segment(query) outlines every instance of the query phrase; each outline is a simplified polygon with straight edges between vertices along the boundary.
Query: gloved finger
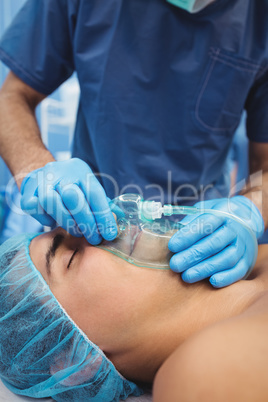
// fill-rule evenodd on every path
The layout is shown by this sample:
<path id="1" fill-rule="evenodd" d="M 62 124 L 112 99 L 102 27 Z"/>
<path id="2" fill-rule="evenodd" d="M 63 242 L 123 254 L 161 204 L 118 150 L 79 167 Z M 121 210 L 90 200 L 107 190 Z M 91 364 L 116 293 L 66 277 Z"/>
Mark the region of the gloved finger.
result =
<path id="1" fill-rule="evenodd" d="M 32 213 L 31 216 L 38 221 L 41 225 L 49 227 L 54 227 L 56 223 L 55 220 L 44 211 L 40 214 L 41 213 L 36 214 Z M 41 209 L 41 206 L 40 207 Z"/>
<path id="2" fill-rule="evenodd" d="M 123 210 L 108 197 L 106 197 L 110 208 L 112 212 L 116 215 L 117 219 L 120 219 L 125 217 L 125 214 Z"/>
<path id="3" fill-rule="evenodd" d="M 183 225 L 184 226 L 185 226 L 194 221 L 194 220 L 202 215 L 202 213 L 196 213 L 198 214 L 187 215 L 180 220 L 179 223 Z"/>
<path id="4" fill-rule="evenodd" d="M 28 185 L 30 186 L 24 186 L 24 190 L 22 194 L 21 201 L 21 209 L 26 213 L 30 215 L 42 224 L 42 225 L 47 226 L 54 226 L 55 222 L 53 218 L 46 213 L 40 204 L 38 198 L 35 194 L 35 190 L 36 190 L 35 186 Z"/>
<path id="5" fill-rule="evenodd" d="M 202 239 L 198 242 L 192 246 L 185 250 L 172 256 L 170 260 L 170 267 L 173 271 L 178 272 L 182 272 L 194 266 L 204 260 L 209 258 L 214 255 L 218 253 L 225 248 L 235 240 L 237 236 L 237 234 L 233 229 L 227 225 L 223 225 L 210 235 Z"/>
<path id="6" fill-rule="evenodd" d="M 114 217 L 109 206 L 105 192 L 103 188 L 98 181 L 93 173 L 88 176 L 87 183 L 81 182 L 80 184 L 83 191 L 86 199 L 93 213 L 99 232 L 105 240 L 110 241 L 114 240 L 116 238 L 118 231 L 116 222 Z"/>
<path id="7" fill-rule="evenodd" d="M 231 269 L 239 262 L 243 255 L 246 247 L 239 247 L 235 244 L 232 244 L 227 247 L 217 254 L 206 260 L 183 272 L 181 276 L 184 281 L 188 283 L 194 283 L 202 280 L 209 277 L 215 273 Z"/>
<path id="8" fill-rule="evenodd" d="M 239 280 L 243 279 L 246 275 L 249 268 L 244 259 L 243 258 L 231 269 L 213 274 L 209 280 L 213 287 L 217 288 L 221 288 L 227 286 L 228 286 Z"/>
<path id="9" fill-rule="evenodd" d="M 38 190 L 38 195 L 39 201 L 42 207 L 48 215 L 52 216 L 59 226 L 60 226 L 73 236 L 79 237 L 82 235 L 79 231 L 75 222 L 72 216 L 62 203 L 61 195 L 50 185 L 46 186 L 39 186 L 37 190 Z"/>
<path id="10" fill-rule="evenodd" d="M 193 221 L 176 232 L 169 241 L 168 246 L 169 250 L 174 253 L 177 253 L 187 249 L 202 239 L 213 233 L 215 231 L 225 222 L 225 217 L 220 217 L 210 214 L 202 214 L 194 219 Z"/>
<path id="11" fill-rule="evenodd" d="M 90 244 L 95 245 L 99 244 L 102 239 L 98 231 L 96 222 L 92 212 L 90 208 L 80 187 L 75 184 L 70 184 L 65 186 L 58 185 L 57 189 L 62 199 L 62 201 L 66 208 L 72 216 L 76 223 L 80 231 Z"/>

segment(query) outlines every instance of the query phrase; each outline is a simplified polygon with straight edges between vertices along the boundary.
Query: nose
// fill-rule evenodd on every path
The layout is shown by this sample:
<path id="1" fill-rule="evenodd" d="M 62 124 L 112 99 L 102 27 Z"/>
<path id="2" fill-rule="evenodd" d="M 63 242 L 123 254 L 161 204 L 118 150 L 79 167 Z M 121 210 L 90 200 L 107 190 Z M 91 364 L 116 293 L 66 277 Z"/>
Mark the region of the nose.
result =
<path id="1" fill-rule="evenodd" d="M 63 234 L 64 238 L 64 242 L 67 247 L 70 248 L 78 248 L 81 250 L 88 247 L 95 247 L 88 243 L 88 242 L 84 236 L 77 237 L 72 235 L 66 231 L 66 230 L 61 227 L 57 227 L 57 228 L 51 231 L 51 236 L 54 235 L 54 236 L 57 234 Z"/>
<path id="2" fill-rule="evenodd" d="M 71 248 L 78 248 L 81 250 L 85 249 L 86 248 L 95 247 L 88 243 L 88 242 L 84 236 L 80 237 L 76 237 L 68 233 L 64 230 L 66 237 L 66 245 Z"/>

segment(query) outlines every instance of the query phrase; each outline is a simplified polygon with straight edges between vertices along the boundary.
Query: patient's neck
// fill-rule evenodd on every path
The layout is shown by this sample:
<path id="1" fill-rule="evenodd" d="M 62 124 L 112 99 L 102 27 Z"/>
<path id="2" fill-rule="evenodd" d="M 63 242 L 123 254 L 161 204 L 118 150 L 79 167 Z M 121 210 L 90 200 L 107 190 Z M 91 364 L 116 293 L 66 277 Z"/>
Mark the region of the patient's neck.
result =
<path id="1" fill-rule="evenodd" d="M 243 312 L 256 296 L 256 286 L 250 281 L 241 281 L 229 287 L 221 289 L 214 289 L 209 283 L 204 281 L 200 283 L 188 285 L 183 282 L 178 275 L 169 272 L 165 278 L 162 278 L 162 288 L 157 286 L 153 304 L 150 312 L 141 323 L 138 332 L 133 328 L 133 347 L 121 362 L 120 370 L 126 377 L 138 381 L 144 381 L 148 382 L 152 381 L 157 370 L 172 352 L 191 336 L 206 327 L 220 321 L 231 317 Z"/>

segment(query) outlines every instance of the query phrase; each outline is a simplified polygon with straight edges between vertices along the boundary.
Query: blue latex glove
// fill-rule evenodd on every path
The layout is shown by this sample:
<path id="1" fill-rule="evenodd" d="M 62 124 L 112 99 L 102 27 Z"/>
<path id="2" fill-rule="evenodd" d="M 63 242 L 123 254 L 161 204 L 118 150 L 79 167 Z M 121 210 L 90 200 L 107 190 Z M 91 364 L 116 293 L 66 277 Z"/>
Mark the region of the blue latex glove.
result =
<path id="1" fill-rule="evenodd" d="M 104 190 L 87 164 L 79 159 L 75 158 L 67 161 L 49 163 L 43 167 L 32 172 L 27 175 L 22 182 L 21 191 L 22 197 L 21 202 L 21 206 L 24 211 L 31 215 L 43 225 L 48 226 L 54 226 L 55 222 L 73 235 L 78 236 L 84 235 L 88 242 L 94 245 L 99 244 L 103 238 L 110 241 L 116 238 L 117 234 L 117 227 L 115 219 L 108 204 L 110 200 L 107 198 Z"/>
<path id="2" fill-rule="evenodd" d="M 215 287 L 220 288 L 231 284 L 243 278 L 249 273 L 255 262 L 256 256 L 256 239 L 262 235 L 264 230 L 264 224 L 263 219 L 258 209 L 250 200 L 243 196 L 236 196 L 232 198 L 218 199 L 201 202 L 194 205 L 198 208 L 205 209 L 213 209 L 230 213 L 242 219 L 247 226 L 251 228 L 252 234 L 240 223 L 231 218 L 225 217 L 221 217 L 207 213 L 203 213 L 196 215 L 188 216 L 181 221 L 185 226 L 172 237 L 169 242 L 169 248 L 174 254 L 170 260 L 170 268 L 176 272 L 182 273 L 181 277 L 185 282 L 193 283 L 204 279 L 210 277 L 210 283 Z"/>

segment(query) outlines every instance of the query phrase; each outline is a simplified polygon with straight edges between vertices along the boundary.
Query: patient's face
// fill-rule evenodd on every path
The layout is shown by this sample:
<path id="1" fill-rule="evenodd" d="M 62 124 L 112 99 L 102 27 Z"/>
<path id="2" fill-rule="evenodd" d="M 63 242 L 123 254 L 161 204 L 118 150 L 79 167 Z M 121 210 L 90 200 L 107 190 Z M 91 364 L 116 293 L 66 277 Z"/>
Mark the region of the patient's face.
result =
<path id="1" fill-rule="evenodd" d="M 70 316 L 89 338 L 103 350 L 108 353 L 117 347 L 117 333 L 121 335 L 125 332 L 130 320 L 137 320 L 137 325 L 140 318 L 139 314 L 146 312 L 147 305 L 151 306 L 151 295 L 157 287 L 163 275 L 170 271 L 157 271 L 150 269 L 139 268 L 129 263 L 105 250 L 92 246 L 83 238 L 76 238 L 68 234 L 63 229 L 59 228 L 53 231 L 39 236 L 33 239 L 30 246 L 30 253 L 33 263 L 45 279 L 54 295 Z M 157 249 L 161 256 L 160 244 L 154 244 L 145 237 L 144 239 L 140 238 L 135 249 L 135 254 L 143 253 L 148 240 L 150 248 Z M 167 253 L 165 248 L 162 253 Z"/>

